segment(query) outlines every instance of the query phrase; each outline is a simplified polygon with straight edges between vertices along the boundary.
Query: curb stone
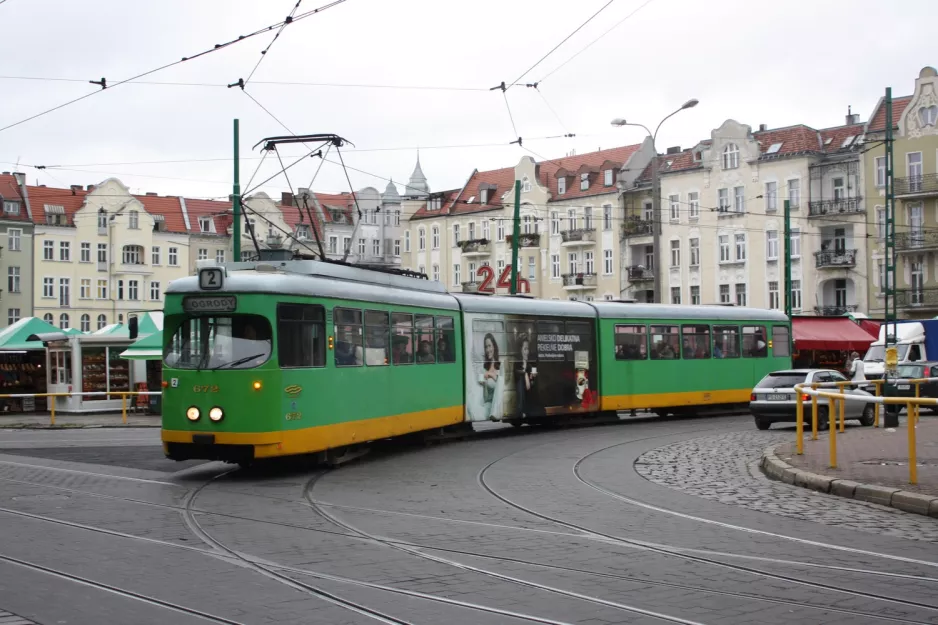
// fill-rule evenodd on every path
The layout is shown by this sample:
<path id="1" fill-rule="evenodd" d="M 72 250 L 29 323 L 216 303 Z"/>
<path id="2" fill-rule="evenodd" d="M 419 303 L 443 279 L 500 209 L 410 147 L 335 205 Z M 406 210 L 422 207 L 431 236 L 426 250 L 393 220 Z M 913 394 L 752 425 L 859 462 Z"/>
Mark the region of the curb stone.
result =
<path id="1" fill-rule="evenodd" d="M 938 497 L 878 485 L 864 484 L 849 480 L 832 478 L 795 468 L 777 457 L 776 449 L 789 443 L 780 443 L 767 448 L 763 452 L 760 467 L 763 473 L 771 479 L 801 487 L 842 497 L 860 500 L 894 508 L 911 513 L 938 518 Z"/>

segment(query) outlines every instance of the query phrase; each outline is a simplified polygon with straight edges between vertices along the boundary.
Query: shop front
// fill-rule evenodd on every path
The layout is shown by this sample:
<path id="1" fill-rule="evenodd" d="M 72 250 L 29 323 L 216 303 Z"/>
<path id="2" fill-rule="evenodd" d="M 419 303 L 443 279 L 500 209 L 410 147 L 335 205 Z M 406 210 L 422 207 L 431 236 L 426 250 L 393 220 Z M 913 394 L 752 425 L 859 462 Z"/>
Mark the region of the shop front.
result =
<path id="1" fill-rule="evenodd" d="M 35 317 L 21 319 L 0 332 L 0 394 L 42 394 L 47 392 L 47 383 L 45 351 L 40 343 L 26 341 L 31 334 L 56 331 L 55 327 Z M 47 410 L 47 398 L 23 397 L 17 398 L 0 399 L 0 413 L 24 413 Z"/>
<path id="2" fill-rule="evenodd" d="M 792 324 L 795 350 L 793 354 L 793 365 L 797 368 L 815 368 L 834 369 L 848 374 L 850 354 L 855 350 L 862 357 L 876 337 L 871 334 L 858 323 L 846 317 L 793 317 Z"/>
<path id="3" fill-rule="evenodd" d="M 121 358 L 132 361 L 138 374 L 143 367 L 142 375 L 136 378 L 136 390 L 146 390 L 156 392 L 162 392 L 162 332 L 156 332 L 139 339 L 120 354 Z M 145 405 L 149 414 L 161 414 L 161 395 L 150 395 L 142 399 L 137 397 L 139 407 Z M 145 382 L 139 379 L 144 378 Z"/>

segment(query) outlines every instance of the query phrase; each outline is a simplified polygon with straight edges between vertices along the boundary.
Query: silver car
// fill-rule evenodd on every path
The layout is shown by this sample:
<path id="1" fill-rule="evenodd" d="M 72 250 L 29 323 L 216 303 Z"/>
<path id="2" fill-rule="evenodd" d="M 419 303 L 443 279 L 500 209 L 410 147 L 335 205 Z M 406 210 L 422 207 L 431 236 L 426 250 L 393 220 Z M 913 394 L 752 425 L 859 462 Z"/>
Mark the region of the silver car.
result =
<path id="1" fill-rule="evenodd" d="M 750 411 L 759 430 L 766 430 L 774 423 L 796 423 L 796 412 L 797 400 L 794 388 L 796 384 L 809 385 L 813 383 L 836 382 L 849 381 L 839 371 L 827 369 L 796 369 L 773 372 L 765 376 L 752 391 L 750 399 Z M 845 410 L 845 419 L 859 420 L 862 426 L 872 426 L 874 421 L 874 404 L 857 400 L 847 400 Z M 819 398 L 818 413 L 818 430 L 826 430 L 829 414 L 828 401 L 824 398 Z M 811 419 L 811 398 L 805 393 L 800 399 L 804 405 L 804 420 L 806 427 L 810 427 Z M 845 393 L 866 397 L 874 397 L 869 392 L 854 388 L 846 388 Z"/>

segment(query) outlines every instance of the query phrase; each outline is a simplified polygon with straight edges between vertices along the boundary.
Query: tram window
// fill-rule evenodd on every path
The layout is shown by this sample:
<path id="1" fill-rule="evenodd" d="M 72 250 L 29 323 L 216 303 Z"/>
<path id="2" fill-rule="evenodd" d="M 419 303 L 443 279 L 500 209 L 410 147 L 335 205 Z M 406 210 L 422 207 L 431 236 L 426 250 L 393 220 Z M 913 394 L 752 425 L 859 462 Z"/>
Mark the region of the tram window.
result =
<path id="1" fill-rule="evenodd" d="M 659 360 L 680 359 L 679 349 L 680 343 L 679 326 L 673 326 L 653 325 L 650 329 L 652 342 L 651 355 L 651 360 Z"/>
<path id="2" fill-rule="evenodd" d="M 647 357 L 647 329 L 645 325 L 615 325 L 615 356 L 616 360 L 645 360 Z"/>
<path id="3" fill-rule="evenodd" d="M 415 340 L 417 347 L 417 352 L 416 359 L 418 363 L 423 364 L 435 363 L 434 334 L 434 321 L 432 316 L 428 315 L 415 315 Z"/>
<path id="4" fill-rule="evenodd" d="M 743 336 L 742 346 L 743 348 L 742 352 L 744 357 L 751 358 L 763 358 L 767 356 L 767 349 L 766 330 L 765 326 L 743 326 L 742 330 Z"/>
<path id="5" fill-rule="evenodd" d="M 362 311 L 342 308 L 334 308 L 335 333 L 336 337 L 334 355 L 335 364 L 342 367 L 355 366 L 362 366 L 363 362 L 362 319 Z"/>
<path id="6" fill-rule="evenodd" d="M 728 358 L 739 358 L 739 326 L 713 326 L 713 357 L 721 359 Z"/>
<path id="7" fill-rule="evenodd" d="M 436 319 L 436 335 L 437 361 L 441 363 L 448 363 L 455 362 L 455 327 L 453 318 L 446 316 L 438 316 Z"/>
<path id="8" fill-rule="evenodd" d="M 413 337 L 413 333 L 414 319 L 412 314 L 404 313 L 391 313 L 392 327 L 392 362 L 396 365 L 404 365 L 413 364 L 414 360 Z"/>
<path id="9" fill-rule="evenodd" d="M 389 364 L 389 312 L 369 310 L 364 313 L 365 323 L 364 332 L 365 340 L 364 353 L 366 366 L 383 366 Z"/>
<path id="10" fill-rule="evenodd" d="M 563 323 L 551 321 L 537 321 L 537 335 L 559 334 L 563 334 L 564 330 Z"/>
<path id="11" fill-rule="evenodd" d="M 278 317 L 278 356 L 280 366 L 284 368 L 305 367 L 325 367 L 325 318 L 323 306 L 291 304 L 279 304 L 277 309 Z"/>
<path id="12" fill-rule="evenodd" d="M 790 334 L 788 326 L 774 326 L 772 329 L 773 356 L 778 357 L 788 357 L 791 355 L 790 348 Z"/>
<path id="13" fill-rule="evenodd" d="M 710 327 L 707 325 L 684 325 L 682 328 L 683 341 L 682 342 L 682 351 L 684 359 L 710 359 Z"/>

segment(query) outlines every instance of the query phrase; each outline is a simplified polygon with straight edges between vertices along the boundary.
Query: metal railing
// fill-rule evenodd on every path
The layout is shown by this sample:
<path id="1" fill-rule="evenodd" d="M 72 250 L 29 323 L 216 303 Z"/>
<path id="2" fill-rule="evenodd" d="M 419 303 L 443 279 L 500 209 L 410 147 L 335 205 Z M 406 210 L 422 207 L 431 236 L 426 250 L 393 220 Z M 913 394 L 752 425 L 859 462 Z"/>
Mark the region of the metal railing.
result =
<path id="1" fill-rule="evenodd" d="M 823 306 L 818 306 L 814 307 L 815 313 L 820 316 L 841 316 L 849 313 L 854 312 L 858 309 L 858 305 L 827 305 Z"/>
<path id="2" fill-rule="evenodd" d="M 938 398 L 920 398 L 920 384 L 938 381 L 938 378 L 923 378 L 917 379 L 893 378 L 890 383 L 897 385 L 901 382 L 915 385 L 915 397 L 884 397 L 881 393 L 883 384 L 887 382 L 883 379 L 875 380 L 815 383 L 808 385 L 798 383 L 794 387 L 796 395 L 796 440 L 797 455 L 803 455 L 804 451 L 803 431 L 804 427 L 804 402 L 807 397 L 811 397 L 812 423 L 812 440 L 818 440 L 818 398 L 826 398 L 828 402 L 829 460 L 829 468 L 837 468 L 837 431 L 845 433 L 845 408 L 847 400 L 860 401 L 874 404 L 874 418 L 873 427 L 879 428 L 879 405 L 892 405 L 905 406 L 907 410 L 907 420 L 909 460 L 909 484 L 917 484 L 916 440 L 916 424 L 919 419 L 919 409 L 921 405 L 938 406 Z M 855 395 L 843 392 L 846 387 L 862 386 L 875 386 L 875 395 Z M 839 392 L 830 392 L 818 389 L 837 388 Z M 798 402 L 798 396 L 803 396 L 802 400 Z M 839 415 L 839 424 L 835 423 Z"/>
<path id="3" fill-rule="evenodd" d="M 47 398 L 68 397 L 79 396 L 83 397 L 96 396 L 121 396 L 122 402 L 122 423 L 127 424 L 127 399 L 129 396 L 152 395 L 159 396 L 163 395 L 161 391 L 113 391 L 109 392 L 103 391 L 97 391 L 93 392 L 73 392 L 51 393 L 36 393 L 0 394 L 0 399 Z M 50 425 L 55 425 L 55 415 L 56 411 L 54 398 L 49 404 L 50 410 Z"/>
<path id="4" fill-rule="evenodd" d="M 621 235 L 623 238 L 633 236 L 651 236 L 653 233 L 653 222 L 650 220 L 631 218 L 627 218 L 621 227 Z"/>
<path id="5" fill-rule="evenodd" d="M 594 243 L 596 239 L 595 234 L 595 228 L 586 228 L 570 229 L 561 231 L 562 243 Z"/>
<path id="6" fill-rule="evenodd" d="M 854 267 L 856 264 L 857 249 L 845 249 L 841 250 L 827 250 L 815 252 L 816 268 L 837 267 Z"/>
<path id="7" fill-rule="evenodd" d="M 490 241 L 487 239 L 471 239 L 458 242 L 456 246 L 460 247 L 463 254 L 488 254 L 491 250 Z"/>
<path id="8" fill-rule="evenodd" d="M 830 199 L 809 202 L 809 217 L 843 214 L 851 214 L 864 212 L 860 206 L 861 197 L 848 197 L 850 198 Z"/>
<path id="9" fill-rule="evenodd" d="M 938 174 L 926 174 L 922 175 L 905 177 L 896 177 L 894 180 L 895 193 L 897 196 L 902 195 L 925 193 L 938 193 Z"/>
<path id="10" fill-rule="evenodd" d="M 895 234 L 895 245 L 897 250 L 912 250 L 938 247 L 938 231 L 918 229 L 914 229 L 906 232 L 899 232 Z"/>
<path id="11" fill-rule="evenodd" d="M 628 274 L 628 280 L 631 282 L 642 282 L 654 280 L 654 270 L 636 266 L 632 266 L 627 268 Z"/>
<path id="12" fill-rule="evenodd" d="M 597 287 L 597 275 L 594 273 L 580 272 L 578 273 L 568 273 L 562 275 L 563 287 Z"/>

